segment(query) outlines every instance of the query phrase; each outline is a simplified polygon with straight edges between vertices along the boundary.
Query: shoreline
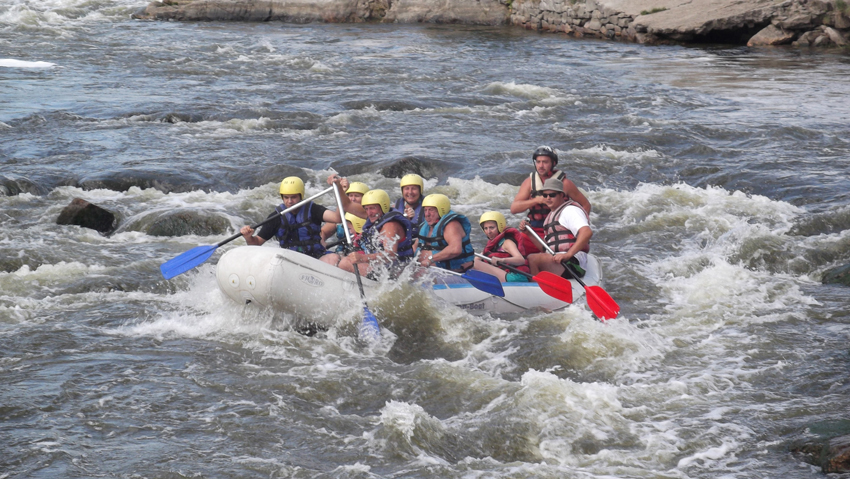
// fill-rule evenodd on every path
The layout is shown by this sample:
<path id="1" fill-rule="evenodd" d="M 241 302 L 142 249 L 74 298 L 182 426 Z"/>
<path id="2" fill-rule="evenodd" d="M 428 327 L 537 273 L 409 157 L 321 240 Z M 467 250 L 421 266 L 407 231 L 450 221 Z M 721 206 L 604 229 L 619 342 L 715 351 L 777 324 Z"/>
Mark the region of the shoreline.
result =
<path id="1" fill-rule="evenodd" d="M 850 7 L 845 0 L 537 0 L 379 0 L 165 0 L 152 2 L 131 15 L 135 19 L 169 21 L 217 21 L 310 23 L 315 22 L 338 23 L 424 23 L 516 26 L 535 31 L 559 33 L 575 38 L 587 37 L 654 45 L 711 43 L 756 46 L 791 45 L 803 47 L 850 47 Z"/>

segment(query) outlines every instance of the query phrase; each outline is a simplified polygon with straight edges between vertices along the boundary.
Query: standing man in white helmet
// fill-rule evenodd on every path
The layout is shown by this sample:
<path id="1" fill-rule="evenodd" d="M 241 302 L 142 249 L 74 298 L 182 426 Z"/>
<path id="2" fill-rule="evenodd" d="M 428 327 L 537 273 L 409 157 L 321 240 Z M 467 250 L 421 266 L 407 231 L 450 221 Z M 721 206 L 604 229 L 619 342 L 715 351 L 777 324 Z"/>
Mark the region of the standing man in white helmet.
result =
<path id="1" fill-rule="evenodd" d="M 255 237 L 253 229 L 249 226 L 243 226 L 240 231 L 247 244 L 260 246 L 273 237 L 277 237 L 280 247 L 299 252 L 316 258 L 320 258 L 326 253 L 321 241 L 321 227 L 323 222 L 341 223 L 342 219 L 339 211 L 330 210 L 311 201 L 293 211 L 281 215 L 280 212 L 297 204 L 304 198 L 305 190 L 304 182 L 300 178 L 292 176 L 286 178 L 281 182 L 279 190 L 282 202 L 269 217 L 275 216 L 279 218 L 263 225 Z M 343 208 L 348 208 L 350 201 L 346 196 L 342 195 Z M 329 182 L 339 189 L 339 180 L 337 176 L 336 180 L 329 178 Z"/>
<path id="2" fill-rule="evenodd" d="M 590 215 L 591 205 L 585 196 L 572 181 L 568 179 L 563 171 L 554 169 L 558 162 L 558 155 L 550 146 L 540 146 L 532 155 L 535 170 L 528 178 L 524 180 L 510 207 L 510 213 L 517 214 L 528 211 L 527 223 L 540 235 L 543 229 L 543 223 L 550 210 L 540 193 L 544 182 L 552 177 L 562 182 L 562 191 L 568 200 L 575 201 Z"/>

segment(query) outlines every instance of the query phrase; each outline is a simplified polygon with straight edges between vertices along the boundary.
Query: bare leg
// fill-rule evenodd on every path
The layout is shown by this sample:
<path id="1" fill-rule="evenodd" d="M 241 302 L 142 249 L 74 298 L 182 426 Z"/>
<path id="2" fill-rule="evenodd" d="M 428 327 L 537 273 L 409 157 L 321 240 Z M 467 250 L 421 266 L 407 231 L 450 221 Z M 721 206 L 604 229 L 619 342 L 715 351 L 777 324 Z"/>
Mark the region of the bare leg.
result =
<path id="1" fill-rule="evenodd" d="M 335 253 L 330 253 L 332 254 L 326 254 L 320 258 L 321 261 L 335 266 L 338 265 L 341 259 L 340 255 L 339 255 Z"/>
<path id="2" fill-rule="evenodd" d="M 349 259 L 346 257 L 339 262 L 338 267 L 346 271 L 354 273 L 354 266 Z M 371 265 L 368 263 L 358 263 L 357 265 L 361 275 L 367 275 L 371 270 Z"/>
<path id="3" fill-rule="evenodd" d="M 496 267 L 489 263 L 479 258 L 475 258 L 474 263 L 474 269 L 494 276 L 499 278 L 500 282 L 506 282 L 506 276 L 507 272 L 500 268 Z"/>
<path id="4" fill-rule="evenodd" d="M 559 263 L 553 260 L 553 256 L 547 253 L 537 253 L 529 256 L 530 269 L 532 274 L 536 275 L 543 271 L 547 271 L 560 276 L 564 271 L 564 267 Z"/>

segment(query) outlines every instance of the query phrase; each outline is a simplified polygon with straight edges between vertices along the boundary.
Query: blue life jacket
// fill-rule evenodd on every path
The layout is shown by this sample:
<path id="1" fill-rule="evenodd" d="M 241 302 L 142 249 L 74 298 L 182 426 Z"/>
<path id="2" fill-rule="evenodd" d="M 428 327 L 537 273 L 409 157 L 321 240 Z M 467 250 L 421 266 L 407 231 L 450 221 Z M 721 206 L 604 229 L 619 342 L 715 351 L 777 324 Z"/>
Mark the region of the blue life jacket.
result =
<path id="1" fill-rule="evenodd" d="M 367 254 L 375 253 L 383 250 L 383 246 L 378 238 L 381 228 L 387 223 L 391 221 L 396 221 L 402 226 L 405 232 L 405 238 L 399 241 L 397 245 L 397 255 L 398 259 L 403 261 L 408 260 L 413 257 L 414 253 L 412 248 L 413 238 L 413 228 L 411 222 L 399 212 L 395 210 L 391 210 L 383 215 L 377 223 L 372 223 L 371 219 L 367 220 L 362 229 L 360 245 Z"/>
<path id="2" fill-rule="evenodd" d="M 424 222 L 424 214 L 422 210 L 422 198 L 420 197 L 417 205 L 414 209 L 414 218 L 410 221 L 413 227 L 413 237 L 411 240 L 417 236 L 419 229 Z M 405 211 L 405 202 L 404 198 L 399 198 L 396 202 L 392 210 L 397 211 L 403 215 Z"/>
<path id="3" fill-rule="evenodd" d="M 292 250 L 318 258 L 324 255 L 325 250 L 321 243 L 321 218 L 316 219 L 309 217 L 314 203 L 310 202 L 298 209 L 297 214 L 290 212 L 281 215 L 281 225 L 276 234 L 280 243 L 280 247 Z M 282 204 L 275 209 L 279 214 L 287 208 Z"/>
<path id="4" fill-rule="evenodd" d="M 448 242 L 444 238 L 443 233 L 446 225 L 451 221 L 455 220 L 459 221 L 464 231 L 464 236 L 462 242 L 462 250 L 460 254 L 448 260 L 437 261 L 434 264 L 442 268 L 458 271 L 463 269 L 463 264 L 474 262 L 474 249 L 470 241 L 470 236 L 471 226 L 469 220 L 464 216 L 456 213 L 450 210 L 447 214 L 441 217 L 438 223 L 434 225 L 433 235 L 428 235 L 430 226 L 426 223 L 421 226 L 419 234 L 419 248 L 422 250 L 432 250 L 436 252 L 441 251 L 448 246 Z"/>

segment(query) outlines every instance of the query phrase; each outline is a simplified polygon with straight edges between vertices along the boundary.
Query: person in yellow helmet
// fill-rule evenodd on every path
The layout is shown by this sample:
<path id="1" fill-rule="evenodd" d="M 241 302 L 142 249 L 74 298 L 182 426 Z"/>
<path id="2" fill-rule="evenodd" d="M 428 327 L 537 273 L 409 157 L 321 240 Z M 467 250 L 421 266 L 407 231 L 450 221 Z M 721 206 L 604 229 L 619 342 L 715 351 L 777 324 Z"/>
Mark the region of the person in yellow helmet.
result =
<path id="1" fill-rule="evenodd" d="M 539 235 L 543 233 L 543 222 L 550 211 L 546 205 L 545 201 L 541 194 L 543 183 L 550 178 L 555 178 L 561 182 L 567 200 L 571 200 L 577 203 L 589 214 L 591 209 L 591 204 L 585 196 L 572 181 L 567 178 L 565 172 L 555 169 L 558 163 L 558 156 L 554 149 L 548 146 L 540 146 L 532 155 L 533 162 L 535 169 L 522 183 L 519 190 L 511 204 L 510 209 L 511 214 L 518 214 L 528 211 L 528 217 L 525 222 L 521 224 L 521 229 L 527 224 L 533 228 Z"/>
<path id="2" fill-rule="evenodd" d="M 532 240 L 516 229 L 508 226 L 504 214 L 494 211 L 485 212 L 480 218 L 479 224 L 489 240 L 482 254 L 490 258 L 490 262 L 476 257 L 474 267 L 475 269 L 498 277 L 501 282 L 528 282 L 528 277 L 512 271 L 500 265 L 508 265 L 529 274 L 528 252 L 526 246 L 533 245 Z M 535 245 L 534 251 L 538 250 Z"/>
<path id="3" fill-rule="evenodd" d="M 360 204 L 364 194 L 369 191 L 369 187 L 365 184 L 361 182 L 350 182 L 344 177 L 340 179 L 340 185 L 344 190 L 346 195 L 352 204 Z M 334 244 L 339 244 L 341 240 L 345 240 L 345 235 L 341 224 L 327 223 L 322 226 L 321 235 L 323 241 L 327 242 L 335 236 Z M 365 223 L 365 212 L 359 215 L 359 222 Z M 350 214 L 358 216 L 356 212 L 346 213 L 346 217 Z M 337 247 L 336 252 L 341 251 L 341 247 Z"/>
<path id="4" fill-rule="evenodd" d="M 403 176 L 400 182 L 400 186 L 402 193 L 402 197 L 398 199 L 394 205 L 393 209 L 401 213 L 418 229 L 424 221 L 424 217 L 422 214 L 422 201 L 424 193 L 424 180 L 419 174 L 408 174 Z"/>
<path id="5" fill-rule="evenodd" d="M 276 215 L 277 219 L 263 225 L 255 237 L 253 229 L 249 226 L 244 226 L 239 230 L 248 245 L 262 245 L 273 237 L 277 238 L 281 247 L 319 258 L 325 254 L 325 249 L 322 243 L 321 232 L 322 222 L 340 223 L 342 219 L 339 212 L 328 209 L 311 201 L 304 205 L 290 212 L 280 215 L 282 211 L 295 205 L 303 199 L 305 192 L 304 182 L 300 178 L 293 176 L 285 178 L 281 183 L 279 190 L 282 202 L 269 217 Z M 342 195 L 343 208 L 347 208 L 351 202 L 346 196 Z M 339 188 L 338 176 L 336 180 L 329 178 L 328 182 Z"/>
<path id="6" fill-rule="evenodd" d="M 430 194 L 423 200 L 422 207 L 425 221 L 420 228 L 416 243 L 420 265 L 426 267 L 433 265 L 458 272 L 464 272 L 473 266 L 474 258 L 474 250 L 470 241 L 471 226 L 469 220 L 465 216 L 458 214 L 451 210 L 450 202 L 447 196 L 440 194 Z"/>
<path id="7" fill-rule="evenodd" d="M 362 198 L 362 207 L 367 215 L 367 219 L 362 229 L 362 233 L 359 245 L 362 251 L 354 251 L 343 257 L 339 256 L 337 265 L 342 269 L 353 273 L 356 266 L 362 274 L 372 277 L 373 265 L 377 262 L 383 262 L 388 268 L 391 275 L 396 275 L 413 256 L 412 241 L 412 227 L 409 221 L 400 213 L 390 208 L 390 200 L 388 194 L 383 190 L 369 190 Z M 323 261 L 330 262 L 331 254 Z"/>

